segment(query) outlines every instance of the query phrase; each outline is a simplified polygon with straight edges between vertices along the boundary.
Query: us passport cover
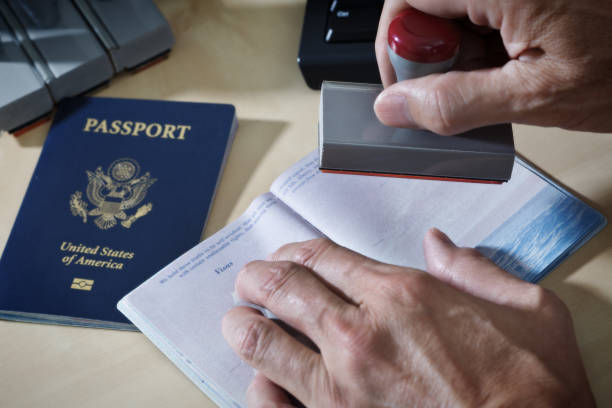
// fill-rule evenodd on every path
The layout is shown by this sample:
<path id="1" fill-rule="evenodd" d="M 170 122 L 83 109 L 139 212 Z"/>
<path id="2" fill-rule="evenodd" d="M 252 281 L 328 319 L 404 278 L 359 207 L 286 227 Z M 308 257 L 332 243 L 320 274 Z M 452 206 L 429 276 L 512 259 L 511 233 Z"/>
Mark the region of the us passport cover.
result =
<path id="1" fill-rule="evenodd" d="M 234 107 L 230 105 L 107 98 L 78 98 L 65 101 L 59 107 L 0 262 L 0 318 L 15 320 L 125 329 L 134 328 L 114 306 L 120 298 L 199 241 L 237 124 Z"/>

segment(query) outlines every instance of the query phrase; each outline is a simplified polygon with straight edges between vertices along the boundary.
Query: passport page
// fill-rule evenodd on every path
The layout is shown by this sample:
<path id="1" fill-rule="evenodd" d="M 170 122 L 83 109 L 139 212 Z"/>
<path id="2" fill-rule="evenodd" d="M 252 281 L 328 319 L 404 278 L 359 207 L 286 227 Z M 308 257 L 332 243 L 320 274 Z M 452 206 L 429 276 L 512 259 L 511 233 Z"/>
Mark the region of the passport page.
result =
<path id="1" fill-rule="evenodd" d="M 118 307 L 146 335 L 204 392 L 221 407 L 245 407 L 245 390 L 255 372 L 235 356 L 221 335 L 221 318 L 235 303 L 232 296 L 236 274 L 248 261 L 264 258 L 283 244 L 326 235 L 337 243 L 384 262 L 420 268 L 424 267 L 421 241 L 427 229 L 435 226 L 446 232 L 459 245 L 474 246 L 503 268 L 525 280 L 535 282 L 605 225 L 602 215 L 544 177 L 521 160 L 515 162 L 511 182 L 500 185 L 405 179 L 321 173 L 318 169 L 318 158 L 313 152 L 290 168 L 273 183 L 271 191 L 255 200 L 243 216 L 180 257 L 121 300 Z"/>
<path id="2" fill-rule="evenodd" d="M 235 277 L 239 270 L 251 260 L 262 259 L 285 243 L 316 238 L 322 235 L 272 194 L 268 193 L 257 198 L 241 217 L 187 252 L 164 268 L 119 302 L 118 308 L 205 393 L 220 407 L 246 407 L 245 391 L 252 378 L 254 371 L 237 357 L 223 339 L 221 331 L 222 316 L 235 304 L 233 293 Z"/>
<path id="3" fill-rule="evenodd" d="M 505 270 L 527 281 L 537 282 L 555 265 L 603 227 L 606 222 L 602 215 L 557 185 L 519 158 L 515 160 L 512 177 L 509 182 L 501 184 L 488 184 L 321 173 L 318 169 L 318 157 L 312 153 L 294 166 L 293 171 L 285 173 L 272 184 L 271 191 L 291 208 L 324 234 L 339 244 L 382 262 L 423 269 L 425 265 L 421 242 L 427 230 L 435 227 L 445 232 L 457 245 L 476 247 Z"/>

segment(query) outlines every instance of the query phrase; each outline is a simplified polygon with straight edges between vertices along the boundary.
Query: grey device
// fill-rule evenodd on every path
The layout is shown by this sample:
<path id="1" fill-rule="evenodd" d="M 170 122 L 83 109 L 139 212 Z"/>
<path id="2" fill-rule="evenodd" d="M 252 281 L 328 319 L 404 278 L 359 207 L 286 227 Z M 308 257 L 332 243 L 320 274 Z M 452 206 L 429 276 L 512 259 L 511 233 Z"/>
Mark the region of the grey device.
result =
<path id="1" fill-rule="evenodd" d="M 422 130 L 398 129 L 386 126 L 380 123 L 373 110 L 374 101 L 383 88 L 379 85 L 332 82 L 322 82 L 319 118 L 319 151 L 320 167 L 322 171 L 332 172 L 445 179 L 467 181 L 501 183 L 510 179 L 514 162 L 515 152 L 511 124 L 505 124 L 483 127 L 454 136 L 444 136 Z"/>
<path id="2" fill-rule="evenodd" d="M 0 129 L 12 131 L 48 115 L 53 107 L 53 102 L 42 79 L 31 64 L 27 56 L 21 48 L 11 29 L 0 14 Z"/>
<path id="3" fill-rule="evenodd" d="M 114 73 L 112 65 L 106 53 L 71 0 L 1 0 L 7 5 L 2 11 L 18 39 L 51 92 L 53 99 L 57 102 L 64 98 L 78 95 L 108 82 Z"/>
<path id="4" fill-rule="evenodd" d="M 173 34 L 167 22 L 153 2 L 149 0 L 73 0 L 104 46 L 111 57 L 116 72 L 135 69 L 167 53 L 174 44 Z"/>

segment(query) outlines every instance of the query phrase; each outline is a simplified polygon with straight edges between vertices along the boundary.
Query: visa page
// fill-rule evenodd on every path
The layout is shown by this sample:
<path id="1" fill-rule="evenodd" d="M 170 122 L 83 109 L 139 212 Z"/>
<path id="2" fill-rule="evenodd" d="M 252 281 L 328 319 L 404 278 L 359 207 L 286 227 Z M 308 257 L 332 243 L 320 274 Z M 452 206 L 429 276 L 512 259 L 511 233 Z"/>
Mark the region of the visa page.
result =
<path id="1" fill-rule="evenodd" d="M 254 371 L 238 359 L 222 337 L 221 328 L 222 317 L 235 303 L 233 298 L 234 282 L 237 272 L 251 260 L 262 259 L 285 243 L 316 238 L 322 235 L 271 194 L 267 193 L 257 198 L 241 217 L 187 252 L 160 271 L 124 298 L 118 305 L 119 309 L 180 368 L 203 391 L 221 407 L 235 407 L 246 406 L 245 393 Z"/>
<path id="2" fill-rule="evenodd" d="M 438 227 L 460 246 L 475 247 L 505 270 L 526 281 L 537 282 L 558 263 L 604 226 L 606 222 L 602 215 L 546 178 L 520 159 L 516 159 L 510 181 L 502 184 L 488 184 L 349 175 L 321 173 L 318 169 L 318 156 L 311 153 L 273 183 L 271 191 L 291 208 L 324 234 L 339 244 L 383 262 L 423 269 L 425 264 L 422 248 L 422 239 L 429 228 Z"/>
<path id="3" fill-rule="evenodd" d="M 491 184 L 456 182 L 321 173 L 318 169 L 318 157 L 311 154 L 298 163 L 291 172 L 286 172 L 273 183 L 271 191 L 310 223 L 339 244 L 383 262 L 423 269 L 425 265 L 422 249 L 422 239 L 429 228 L 436 227 L 442 230 L 460 246 L 476 246 L 493 231 L 549 184 L 531 171 L 520 165 L 515 165 L 511 180 L 503 184 Z"/>
<path id="4" fill-rule="evenodd" d="M 319 173 L 317 155 L 311 154 L 290 168 L 275 181 L 270 192 L 258 198 L 240 218 L 187 252 L 126 296 L 118 305 L 119 309 L 213 400 L 222 407 L 245 407 L 245 392 L 254 371 L 239 360 L 224 341 L 220 330 L 222 317 L 235 303 L 232 296 L 236 274 L 250 260 L 262 259 L 285 243 L 305 240 L 326 235 L 340 244 L 384 262 L 420 268 L 424 266 L 421 241 L 427 229 L 435 226 L 444 231 L 460 245 L 475 246 L 506 270 L 528 281 L 537 281 L 553 266 L 603 226 L 606 220 L 600 214 L 520 162 L 516 161 L 511 182 L 499 185 L 330 174 Z"/>

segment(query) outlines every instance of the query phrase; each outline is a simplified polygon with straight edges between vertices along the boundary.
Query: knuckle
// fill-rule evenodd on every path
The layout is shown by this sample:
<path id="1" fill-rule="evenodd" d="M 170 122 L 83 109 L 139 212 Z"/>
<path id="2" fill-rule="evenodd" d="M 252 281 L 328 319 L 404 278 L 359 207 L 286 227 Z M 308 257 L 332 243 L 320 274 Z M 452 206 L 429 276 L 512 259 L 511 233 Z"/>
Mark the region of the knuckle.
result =
<path id="1" fill-rule="evenodd" d="M 537 285 L 531 285 L 528 289 L 528 296 L 532 303 L 534 310 L 538 313 L 548 317 L 561 318 L 568 318 L 570 314 L 569 310 L 565 303 L 553 292 L 550 290 Z"/>
<path id="2" fill-rule="evenodd" d="M 248 276 L 256 270 L 261 261 L 250 261 L 241 268 L 238 273 L 236 277 L 235 284 L 236 289 L 243 287 L 248 284 Z"/>
<path id="3" fill-rule="evenodd" d="M 376 347 L 376 342 L 377 335 L 376 331 L 368 325 L 346 325 L 341 327 L 338 333 L 338 337 L 342 350 L 344 351 L 346 364 L 351 368 L 358 370 L 365 364 L 371 360 L 371 356 Z"/>
<path id="4" fill-rule="evenodd" d="M 272 332 L 270 325 L 270 323 L 262 318 L 259 317 L 249 322 L 247 326 L 239 333 L 239 337 L 237 343 L 237 352 L 241 358 L 255 366 L 258 366 L 264 359 L 271 342 Z"/>
<path id="5" fill-rule="evenodd" d="M 296 245 L 300 245 L 303 243 L 286 243 L 278 248 L 276 251 L 271 254 L 270 259 L 270 260 L 275 261 L 281 260 L 287 258 L 287 254 L 291 254 L 294 250 L 296 246 Z"/>
<path id="6" fill-rule="evenodd" d="M 335 245 L 327 238 L 319 238 L 313 240 L 307 241 L 300 244 L 295 250 L 292 257 L 292 261 L 308 267 L 313 267 L 317 260 L 329 249 Z"/>
<path id="7" fill-rule="evenodd" d="M 532 67 L 526 68 L 524 64 L 516 63 L 509 64 L 510 70 L 510 74 L 515 78 L 514 82 L 516 85 L 513 90 L 509 102 L 513 112 L 524 115 L 532 112 L 538 114 L 554 112 L 561 112 L 558 104 L 560 99 L 564 99 L 573 95 L 576 84 L 580 80 L 580 76 L 576 77 L 569 77 L 561 70 L 557 64 L 546 63 L 540 64 L 536 73 Z M 561 116 L 558 119 L 568 119 Z"/>
<path id="8" fill-rule="evenodd" d="M 254 261 L 249 261 L 248 263 L 244 265 L 241 271 L 250 270 L 254 268 L 262 262 L 258 260 L 252 260 Z"/>
<path id="9" fill-rule="evenodd" d="M 427 295 L 429 283 L 429 279 L 424 273 L 416 272 L 402 272 L 402 273 L 390 275 L 381 281 L 381 291 L 383 295 L 391 299 L 398 300 L 403 304 L 412 307 L 417 307 L 421 305 Z"/>
<path id="10" fill-rule="evenodd" d="M 241 270 L 238 272 L 237 279 L 239 280 L 244 279 L 245 275 L 248 274 L 257 268 L 261 263 L 262 262 L 258 260 L 254 260 L 249 262 L 243 266 Z"/>
<path id="11" fill-rule="evenodd" d="M 292 262 L 286 261 L 281 262 L 276 262 L 268 267 L 268 276 L 261 283 L 261 291 L 264 303 L 271 302 L 287 295 L 290 290 L 291 283 L 300 270 L 300 266 Z"/>
<path id="12" fill-rule="evenodd" d="M 440 86 L 436 86 L 431 94 L 432 96 L 430 102 L 431 107 L 430 112 L 426 117 L 427 121 L 426 127 L 441 135 L 451 135 L 456 132 L 456 127 L 453 118 L 453 111 L 454 104 L 452 98 L 447 90 Z"/>

